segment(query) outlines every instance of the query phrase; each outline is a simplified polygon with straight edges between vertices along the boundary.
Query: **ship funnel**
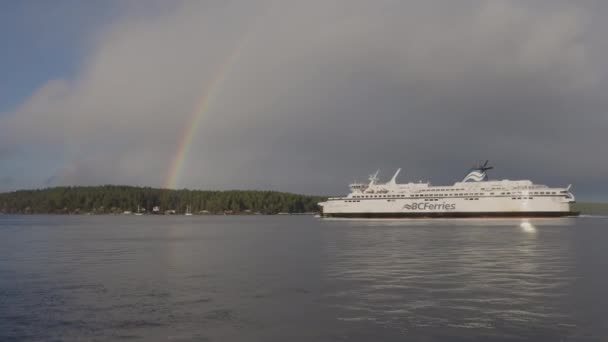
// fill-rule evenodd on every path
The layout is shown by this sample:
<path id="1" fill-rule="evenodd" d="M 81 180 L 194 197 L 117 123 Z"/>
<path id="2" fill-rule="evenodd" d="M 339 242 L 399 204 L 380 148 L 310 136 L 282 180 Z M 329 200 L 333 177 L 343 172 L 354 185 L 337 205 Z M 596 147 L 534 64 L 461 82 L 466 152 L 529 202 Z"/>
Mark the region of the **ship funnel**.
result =
<path id="1" fill-rule="evenodd" d="M 396 179 L 401 170 L 401 168 L 399 168 L 388 183 L 392 185 L 396 184 Z"/>

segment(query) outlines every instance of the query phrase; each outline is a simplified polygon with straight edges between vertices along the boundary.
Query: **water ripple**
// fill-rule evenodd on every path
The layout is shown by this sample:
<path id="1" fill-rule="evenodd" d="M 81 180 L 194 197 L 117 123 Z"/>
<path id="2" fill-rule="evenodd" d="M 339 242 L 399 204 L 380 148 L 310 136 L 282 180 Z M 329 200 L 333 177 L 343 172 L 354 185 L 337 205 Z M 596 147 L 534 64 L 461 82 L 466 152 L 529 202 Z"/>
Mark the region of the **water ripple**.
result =
<path id="1" fill-rule="evenodd" d="M 326 234 L 331 236 L 325 246 L 325 276 L 329 283 L 326 298 L 329 306 L 339 311 L 343 321 L 366 321 L 399 323 L 402 327 L 445 327 L 469 329 L 490 329 L 502 325 L 524 324 L 530 329 L 541 327 L 558 330 L 575 325 L 574 320 L 561 305 L 560 298 L 567 296 L 574 278 L 570 241 L 552 239 L 551 231 L 539 231 L 530 223 L 526 224 L 527 232 L 519 230 L 519 225 L 506 223 L 485 227 L 473 226 L 466 229 L 436 229 L 424 226 L 364 223 L 356 222 L 345 232 L 342 227 L 328 227 Z M 528 233 L 534 228 L 534 234 Z"/>

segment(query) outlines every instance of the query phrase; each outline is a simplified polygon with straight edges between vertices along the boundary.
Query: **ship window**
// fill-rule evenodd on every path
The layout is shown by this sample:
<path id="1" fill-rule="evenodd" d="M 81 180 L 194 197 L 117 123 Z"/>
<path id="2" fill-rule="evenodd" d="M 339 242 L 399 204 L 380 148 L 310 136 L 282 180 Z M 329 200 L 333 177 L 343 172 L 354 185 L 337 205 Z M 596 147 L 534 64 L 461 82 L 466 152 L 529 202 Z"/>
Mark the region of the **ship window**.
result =
<path id="1" fill-rule="evenodd" d="M 533 197 L 529 197 L 529 199 L 533 199 Z"/>
<path id="2" fill-rule="evenodd" d="M 544 194 L 544 192 L 540 192 L 540 194 Z"/>
<path id="3" fill-rule="evenodd" d="M 556 194 L 556 192 L 552 192 L 552 194 Z"/>
<path id="4" fill-rule="evenodd" d="M 494 195 L 494 193 L 490 193 L 490 195 Z"/>

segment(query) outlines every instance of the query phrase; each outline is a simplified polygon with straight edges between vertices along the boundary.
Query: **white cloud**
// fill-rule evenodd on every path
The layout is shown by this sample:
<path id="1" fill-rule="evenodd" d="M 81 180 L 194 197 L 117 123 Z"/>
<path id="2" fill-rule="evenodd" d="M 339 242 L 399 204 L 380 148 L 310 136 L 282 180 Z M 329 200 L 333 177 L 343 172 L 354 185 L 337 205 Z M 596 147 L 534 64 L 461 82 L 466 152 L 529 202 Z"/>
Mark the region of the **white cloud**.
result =
<path id="1" fill-rule="evenodd" d="M 428 2 L 310 1 L 306 2 L 233 2 L 216 7 L 203 2 L 185 2 L 164 13 L 129 16 L 92 38 L 92 48 L 75 80 L 50 80 L 13 113 L 0 121 L 0 143 L 16 146 L 42 146 L 64 156 L 67 164 L 57 176 L 57 183 L 130 183 L 162 186 L 185 126 L 203 95 L 212 87 L 227 59 L 240 48 L 236 61 L 227 68 L 224 80 L 214 94 L 198 130 L 179 186 L 226 188 L 272 187 L 287 190 L 315 192 L 383 163 L 407 162 L 415 174 L 417 164 L 443 157 L 446 163 L 492 153 L 504 160 L 560 159 L 557 153 L 522 153 L 520 143 L 535 144 L 556 139 L 551 131 L 567 127 L 567 110 L 585 103 L 580 93 L 597 91 L 596 65 L 589 63 L 590 42 L 586 40 L 590 16 L 586 10 L 562 4 L 540 8 L 527 7 L 522 3 L 503 1 L 472 2 L 462 5 Z M 571 152 L 571 139 L 554 140 L 556 148 Z M 576 128 L 599 135 L 589 125 Z M 415 153 L 405 152 L 413 144 L 421 144 Z M 593 107 L 584 116 L 595 120 Z M 486 144 L 476 144 L 481 137 Z"/>

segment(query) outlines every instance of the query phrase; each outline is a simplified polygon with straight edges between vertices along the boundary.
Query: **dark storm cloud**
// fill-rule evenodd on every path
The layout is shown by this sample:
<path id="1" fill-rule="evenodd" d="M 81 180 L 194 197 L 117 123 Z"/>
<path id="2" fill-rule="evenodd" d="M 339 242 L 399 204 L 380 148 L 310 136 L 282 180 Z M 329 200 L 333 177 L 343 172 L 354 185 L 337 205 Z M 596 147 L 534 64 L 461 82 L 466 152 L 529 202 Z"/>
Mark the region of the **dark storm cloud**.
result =
<path id="1" fill-rule="evenodd" d="M 496 178 L 525 178 L 556 185 L 574 184 L 579 191 L 591 195 L 607 192 L 608 161 L 600 157 L 608 125 L 607 114 L 606 43 L 602 36 L 606 6 L 601 2 L 513 2 L 505 1 L 429 2 L 309 1 L 244 3 L 216 8 L 185 3 L 166 14 L 126 21 L 103 34 L 80 78 L 73 82 L 53 81 L 39 91 L 1 127 L 12 127 L 3 142 L 18 146 L 24 137 L 40 144 L 57 145 L 79 165 L 66 167 L 56 181 L 62 183 L 115 183 L 162 184 L 186 124 L 202 98 L 209 97 L 178 185 L 205 188 L 266 188 L 313 193 L 344 192 L 346 183 L 380 168 L 387 179 L 397 167 L 404 167 L 402 180 L 429 179 L 437 183 L 457 181 L 473 162 L 490 158 L 496 166 Z M 48 124 L 32 131 L 31 123 L 52 117 Z M 235 62 L 225 64 L 232 54 Z"/>

